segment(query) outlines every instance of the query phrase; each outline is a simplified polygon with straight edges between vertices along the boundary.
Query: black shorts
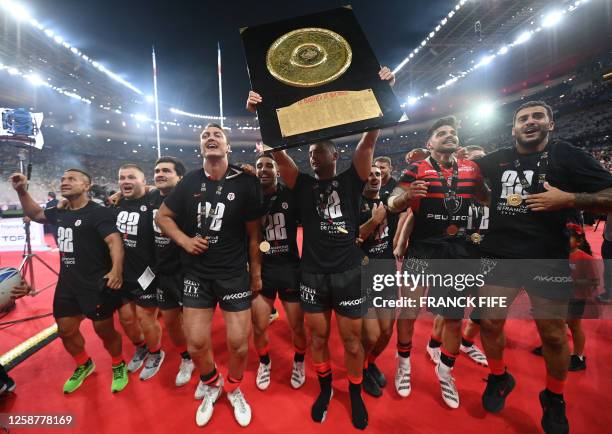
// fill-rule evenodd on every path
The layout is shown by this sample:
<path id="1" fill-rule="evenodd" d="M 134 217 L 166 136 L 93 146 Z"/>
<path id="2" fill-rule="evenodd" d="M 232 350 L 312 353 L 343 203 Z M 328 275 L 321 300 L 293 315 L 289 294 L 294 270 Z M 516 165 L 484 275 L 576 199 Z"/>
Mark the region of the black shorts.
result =
<path id="1" fill-rule="evenodd" d="M 432 298 L 431 303 L 428 298 L 427 308 L 431 313 L 451 319 L 459 319 L 464 318 L 466 298 L 473 295 L 477 288 L 475 278 L 479 271 L 480 262 L 477 258 L 477 247 L 463 239 L 458 238 L 451 241 L 435 242 L 416 242 L 409 246 L 401 271 L 417 275 L 422 274 L 435 281 L 441 282 L 450 280 L 446 276 L 456 276 L 455 281 L 461 276 L 473 276 L 471 285 L 441 286 L 440 284 L 424 285 L 428 287 L 427 297 Z"/>
<path id="2" fill-rule="evenodd" d="M 178 272 L 173 274 L 166 274 L 158 272 L 156 279 L 156 292 L 157 306 L 162 310 L 169 310 L 179 308 L 182 306 L 182 298 L 183 284 L 182 273 Z"/>
<path id="3" fill-rule="evenodd" d="M 261 294 L 265 297 L 272 300 L 276 299 L 277 293 L 281 301 L 290 302 L 299 302 L 300 298 L 299 287 L 299 269 L 289 264 L 285 269 L 273 268 L 263 268 L 262 273 L 262 282 L 263 284 Z"/>
<path id="4" fill-rule="evenodd" d="M 54 318 L 85 316 L 93 321 L 105 320 L 112 317 L 115 311 L 121 304 L 121 296 L 117 293 L 109 289 L 102 291 L 93 288 L 86 290 L 74 290 L 58 283 L 56 287 L 53 302 L 53 314 Z"/>
<path id="5" fill-rule="evenodd" d="M 567 318 L 570 320 L 582 319 L 584 315 L 586 303 L 586 299 L 570 298 L 568 305 L 568 314 Z"/>
<path id="6" fill-rule="evenodd" d="M 185 273 L 183 280 L 183 294 L 182 296 L 183 306 L 189 308 L 215 308 L 218 302 L 220 308 L 225 311 L 231 312 L 235 312 L 247 310 L 251 308 L 252 292 L 250 288 L 250 278 L 248 273 L 244 272 L 243 274 L 238 276 L 227 279 L 202 279 L 190 273 Z"/>
<path id="7" fill-rule="evenodd" d="M 481 272 L 485 278 L 485 284 L 516 289 L 523 288 L 529 294 L 552 300 L 569 300 L 573 290 L 573 285 L 569 263 L 569 259 L 514 259 L 489 255 L 484 255 L 481 259 Z"/>
<path id="8" fill-rule="evenodd" d="M 150 283 L 146 290 L 142 289 L 139 283 L 135 282 L 128 282 L 124 281 L 121 290 L 121 295 L 123 299 L 123 303 L 132 302 L 141 307 L 148 308 L 153 308 L 157 307 L 157 285 L 156 280 Z"/>
<path id="9" fill-rule="evenodd" d="M 361 289 L 361 273 L 360 266 L 343 272 L 325 274 L 301 272 L 300 281 L 300 302 L 303 310 L 308 313 L 319 313 L 328 311 L 332 309 L 338 314 L 352 318 L 358 318 L 364 316 L 366 312 L 366 301 L 367 291 Z"/>
<path id="10" fill-rule="evenodd" d="M 394 283 L 388 286 L 385 282 L 386 276 L 395 276 L 397 273 L 396 259 L 370 259 L 367 265 L 361 267 L 362 275 L 361 287 L 364 288 L 367 294 L 367 309 L 388 309 L 395 310 L 394 306 L 398 299 L 399 295 L 399 286 Z"/>

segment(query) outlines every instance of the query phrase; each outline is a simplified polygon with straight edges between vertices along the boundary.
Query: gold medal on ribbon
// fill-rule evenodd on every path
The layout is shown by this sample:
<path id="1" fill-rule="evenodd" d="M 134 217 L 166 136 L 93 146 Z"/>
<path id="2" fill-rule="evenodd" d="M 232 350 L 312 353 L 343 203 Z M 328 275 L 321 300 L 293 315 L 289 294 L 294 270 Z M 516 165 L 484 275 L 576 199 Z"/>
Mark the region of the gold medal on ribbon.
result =
<path id="1" fill-rule="evenodd" d="M 337 227 L 338 232 L 345 234 L 348 234 L 348 232 L 345 228 L 341 227 Z"/>
<path id="2" fill-rule="evenodd" d="M 271 245 L 266 239 L 259 244 L 259 248 L 262 253 L 266 253 L 271 249 Z"/>
<path id="3" fill-rule="evenodd" d="M 340 35 L 327 29 L 313 27 L 294 30 L 283 35 L 273 42 L 268 50 L 266 58 L 266 66 L 271 75 L 281 82 L 296 87 L 315 87 L 334 81 L 346 72 L 352 62 L 352 50 L 347 41 Z"/>
<path id="4" fill-rule="evenodd" d="M 470 236 L 471 241 L 475 244 L 480 244 L 482 240 L 482 235 L 481 235 L 478 233 L 472 233 Z"/>
<path id="5" fill-rule="evenodd" d="M 369 257 L 368 256 L 364 256 L 364 259 L 363 257 L 361 264 L 362 262 L 362 266 L 364 266 L 368 265 L 369 261 Z"/>
<path id="6" fill-rule="evenodd" d="M 515 207 L 520 205 L 521 204 L 523 200 L 521 195 L 519 194 L 512 194 L 507 196 L 507 201 L 508 205 Z"/>
<path id="7" fill-rule="evenodd" d="M 453 236 L 457 234 L 459 229 L 458 226 L 454 225 L 451 225 L 447 227 L 446 231 L 448 235 Z"/>

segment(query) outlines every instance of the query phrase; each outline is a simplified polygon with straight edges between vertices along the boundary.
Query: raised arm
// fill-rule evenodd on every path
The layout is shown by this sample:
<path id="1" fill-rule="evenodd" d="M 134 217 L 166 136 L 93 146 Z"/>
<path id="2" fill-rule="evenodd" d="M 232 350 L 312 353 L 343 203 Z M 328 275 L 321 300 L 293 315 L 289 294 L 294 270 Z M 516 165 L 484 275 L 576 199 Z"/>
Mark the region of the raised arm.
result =
<path id="1" fill-rule="evenodd" d="M 24 214 L 32 220 L 38 223 L 46 223 L 47 221 L 43 210 L 34 200 L 29 194 L 27 190 L 27 184 L 28 182 L 26 176 L 20 173 L 14 173 L 8 178 L 18 195 Z"/>
<path id="2" fill-rule="evenodd" d="M 299 173 L 298 167 L 290 156 L 284 151 L 279 151 L 272 153 L 273 157 L 277 164 L 280 175 L 283 180 L 289 189 L 294 189 Z"/>

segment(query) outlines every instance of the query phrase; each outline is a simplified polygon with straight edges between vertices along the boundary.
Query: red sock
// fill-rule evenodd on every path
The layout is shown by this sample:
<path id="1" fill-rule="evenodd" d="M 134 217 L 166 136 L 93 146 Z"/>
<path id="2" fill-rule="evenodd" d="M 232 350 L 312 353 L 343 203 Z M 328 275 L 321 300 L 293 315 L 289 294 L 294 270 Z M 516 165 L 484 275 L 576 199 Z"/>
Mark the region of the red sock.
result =
<path id="1" fill-rule="evenodd" d="M 295 346 L 294 347 L 294 352 L 298 354 L 303 355 L 306 353 L 306 349 L 300 349 Z"/>
<path id="2" fill-rule="evenodd" d="M 240 385 L 242 378 L 238 379 L 236 379 L 229 375 L 229 372 L 228 375 L 227 380 L 224 385 L 224 389 L 226 393 L 230 393 L 236 390 Z"/>
<path id="3" fill-rule="evenodd" d="M 362 375 L 357 376 L 353 376 L 349 374 L 347 374 L 347 377 L 349 381 L 351 384 L 360 385 L 362 382 Z"/>
<path id="4" fill-rule="evenodd" d="M 375 363 L 376 359 L 378 355 L 376 355 L 372 353 L 371 352 L 367 359 L 369 364 L 371 364 Z"/>
<path id="5" fill-rule="evenodd" d="M 474 340 L 466 336 L 465 333 L 462 333 L 462 339 L 471 345 L 472 344 L 474 343 Z"/>
<path id="6" fill-rule="evenodd" d="M 553 377 L 549 374 L 547 374 L 546 383 L 546 389 L 547 389 L 551 392 L 557 394 L 562 395 L 565 387 L 566 380 L 560 380 Z"/>
<path id="7" fill-rule="evenodd" d="M 498 360 L 489 358 L 487 359 L 490 370 L 493 375 L 502 375 L 506 372 L 505 367 L 506 369 L 505 363 L 502 358 Z"/>
<path id="8" fill-rule="evenodd" d="M 261 348 L 256 348 L 257 354 L 261 357 L 267 355 L 269 352 L 269 345 L 268 343 L 265 347 Z"/>
<path id="9" fill-rule="evenodd" d="M 118 356 L 111 356 L 112 361 L 112 365 L 114 366 L 118 366 L 119 364 L 123 363 L 123 358 L 121 354 Z"/>
<path id="10" fill-rule="evenodd" d="M 367 358 L 365 358 L 363 368 L 366 369 L 368 368 L 369 363 L 369 359 Z"/>
<path id="11" fill-rule="evenodd" d="M 314 367 L 316 372 L 319 377 L 326 377 L 332 374 L 331 366 L 328 360 L 323 362 L 319 363 L 314 363 Z"/>
<path id="12" fill-rule="evenodd" d="M 73 355 L 73 357 L 78 367 L 86 363 L 89 359 L 90 358 L 86 351 L 84 351 L 79 354 L 75 355 Z"/>
<path id="13" fill-rule="evenodd" d="M 183 354 L 183 353 L 187 352 L 187 347 L 186 345 L 182 345 L 177 347 L 176 348 L 179 354 Z"/>
<path id="14" fill-rule="evenodd" d="M 149 352 L 154 353 L 156 353 L 161 350 L 161 341 L 157 346 L 151 349 L 149 349 Z"/>

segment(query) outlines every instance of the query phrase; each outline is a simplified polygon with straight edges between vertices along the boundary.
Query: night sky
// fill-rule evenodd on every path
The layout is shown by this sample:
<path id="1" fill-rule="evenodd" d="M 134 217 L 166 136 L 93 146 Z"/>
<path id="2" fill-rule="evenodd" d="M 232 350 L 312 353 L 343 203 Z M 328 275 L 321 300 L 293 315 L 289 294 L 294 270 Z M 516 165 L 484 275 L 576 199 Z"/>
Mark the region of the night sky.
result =
<path id="1" fill-rule="evenodd" d="M 226 115 L 245 115 L 243 107 L 249 87 L 248 77 L 239 32 L 240 27 L 265 23 L 350 4 L 346 1 L 326 0 L 292 1 L 264 0 L 260 1 L 230 0 L 205 1 L 83 0 L 30 0 L 23 2 L 33 16 L 87 54 L 136 85 L 146 93 L 152 93 L 151 46 L 155 44 L 158 61 L 158 86 L 160 101 L 189 111 L 210 114 L 218 114 L 218 97 L 216 67 L 216 48 L 219 41 L 222 48 L 224 105 Z M 444 0 L 410 1 L 406 0 L 354 0 L 351 4 L 381 64 L 395 67 L 423 38 L 454 5 L 456 1 Z"/>

